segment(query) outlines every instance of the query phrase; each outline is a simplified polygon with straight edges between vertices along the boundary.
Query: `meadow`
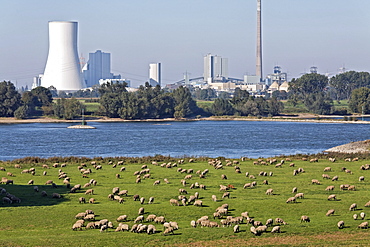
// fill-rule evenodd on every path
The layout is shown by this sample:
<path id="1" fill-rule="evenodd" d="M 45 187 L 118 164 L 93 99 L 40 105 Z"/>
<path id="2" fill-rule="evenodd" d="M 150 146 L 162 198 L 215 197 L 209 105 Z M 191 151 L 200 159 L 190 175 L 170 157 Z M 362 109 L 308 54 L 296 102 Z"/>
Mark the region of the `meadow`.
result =
<path id="1" fill-rule="evenodd" d="M 231 160 L 239 163 L 227 166 L 227 161 L 221 157 L 223 169 L 216 169 L 208 163 L 208 158 L 195 158 L 195 162 L 189 162 L 189 158 L 184 158 L 184 164 L 179 164 L 177 159 L 159 156 L 144 159 L 116 158 L 94 159 L 78 158 L 72 159 L 60 158 L 58 168 L 51 167 L 59 158 L 20 160 L 9 162 L 0 162 L 6 171 L 0 171 L 0 177 L 6 177 L 14 180 L 14 184 L 0 186 L 21 199 L 21 203 L 0 203 L 0 236 L 1 246 L 230 246 L 313 245 L 317 246 L 338 245 L 355 246 L 368 244 L 369 230 L 356 227 L 362 222 L 370 220 L 370 208 L 363 207 L 370 199 L 369 189 L 370 171 L 359 168 L 370 161 L 365 158 L 349 162 L 341 158 L 332 163 L 322 154 L 317 162 L 302 161 L 302 156 L 293 156 L 279 168 L 275 167 L 276 163 L 271 165 L 254 164 L 256 160 Z M 72 226 L 76 220 L 73 216 L 90 208 L 96 215 L 96 220 L 107 219 L 117 228 L 117 217 L 126 214 L 129 219 L 128 223 L 131 227 L 140 207 L 144 207 L 145 211 L 144 217 L 150 214 L 164 216 L 167 221 L 177 221 L 180 228 L 170 235 L 163 235 L 163 225 L 154 223 L 158 232 L 151 235 L 145 233 L 117 232 L 112 229 L 102 233 L 97 229 L 72 230 Z M 271 233 L 272 226 L 260 236 L 256 236 L 250 232 L 250 226 L 245 220 L 240 225 L 241 232 L 235 234 L 232 227 L 192 227 L 189 222 L 207 215 L 213 221 L 220 223 L 220 219 L 212 217 L 215 209 L 225 203 L 229 204 L 229 216 L 236 217 L 247 211 L 252 219 L 264 222 L 268 219 L 282 218 L 288 225 L 281 225 L 282 233 Z M 191 205 L 183 206 L 171 206 L 169 200 L 178 198 L 180 187 L 188 191 L 187 197 L 198 191 L 203 204 L 202 208 Z M 76 193 L 71 193 L 58 177 L 60 168 L 71 178 L 71 185 L 88 183 L 92 179 L 97 180 L 97 185 L 81 189 Z M 123 205 L 107 197 L 115 186 L 128 191 L 128 196 L 122 196 L 124 200 Z M 142 170 L 142 165 L 147 165 L 150 170 L 151 177 L 146 179 L 142 178 L 141 183 L 135 183 L 136 179 L 134 172 Z M 287 199 L 295 195 L 291 192 L 293 187 L 297 187 L 299 192 L 304 193 L 304 199 L 297 199 L 297 203 L 286 203 Z M 188 173 L 177 172 L 178 168 L 195 170 L 185 187 L 180 182 Z M 221 199 L 223 192 L 219 191 L 220 185 L 230 185 L 230 198 Z M 78 168 L 84 162 L 93 172 L 83 177 Z M 32 185 L 27 184 L 29 180 L 34 180 L 34 185 L 47 192 L 48 197 L 42 197 L 39 192 L 35 192 Z M 87 200 L 92 197 L 97 201 L 93 204 L 80 204 L 79 199 L 82 195 Z M 355 191 L 339 190 L 340 184 L 350 184 L 356 187 Z M 188 188 L 195 182 L 206 185 L 206 190 Z M 354 220 L 353 215 L 364 211 L 367 215 L 364 220 Z M 135 193 L 146 198 L 145 204 L 132 200 Z M 209 173 L 203 178 L 199 178 L 195 171 L 209 169 Z M 244 183 L 257 182 L 257 187 L 243 189 Z M 161 167 L 161 163 L 177 163 L 177 167 L 169 168 Z M 36 171 L 35 175 L 20 172 L 33 167 Z M 322 178 L 323 173 L 327 174 L 331 177 L 338 176 L 338 181 Z M 342 219 L 345 223 L 345 228 L 339 230 L 336 223 Z M 305 172 L 293 177 L 293 170 L 303 168 Z M 96 161 L 103 169 L 95 170 L 90 161 Z M 310 216 L 311 222 L 305 222 L 299 220 L 302 215 Z M 331 194 L 337 194 L 337 200 L 328 201 L 327 197 Z M 349 206 L 353 203 L 357 203 L 358 207 L 356 211 L 350 211 Z M 60 193 L 63 197 L 59 199 L 50 197 L 52 193 Z M 95 191 L 93 195 L 85 195 L 84 191 L 91 188 Z M 48 180 L 53 180 L 57 188 L 44 184 Z M 261 171 L 269 173 L 273 172 L 272 176 L 258 176 Z M 335 209 L 334 215 L 324 216 L 329 209 Z M 329 185 L 335 185 L 334 191 L 324 190 Z M 272 188 L 274 195 L 265 195 L 266 190 Z M 153 205 L 147 203 L 149 197 L 155 197 Z M 311 179 L 319 179 L 320 185 L 312 184 Z M 352 174 L 341 171 L 343 167 L 351 170 Z M 331 167 L 331 171 L 323 172 L 324 167 Z M 241 173 L 235 172 L 235 166 L 239 166 Z M 365 181 L 359 181 L 359 176 L 365 176 Z M 159 185 L 152 185 L 157 180 L 161 180 Z M 15 163 L 21 165 L 21 169 L 14 167 Z M 255 178 L 246 177 L 246 171 Z M 217 201 L 212 201 L 212 195 L 216 195 Z M 7 172 L 13 173 L 14 177 L 7 176 Z M 124 164 L 113 167 L 119 161 Z M 41 168 L 46 163 L 50 168 Z M 66 163 L 65 167 L 60 167 L 60 163 Z M 164 182 L 164 178 L 168 178 L 169 184 Z M 268 185 L 263 184 L 264 179 L 268 181 Z M 278 162 L 286 158 L 278 157 Z M 127 169 L 120 171 L 123 165 Z M 224 174 L 228 179 L 220 178 Z M 159 165 L 152 165 L 153 160 Z M 120 174 L 120 178 L 116 178 L 116 174 Z M 48 175 L 42 175 L 45 170 Z M 296 164 L 291 168 L 290 163 Z"/>

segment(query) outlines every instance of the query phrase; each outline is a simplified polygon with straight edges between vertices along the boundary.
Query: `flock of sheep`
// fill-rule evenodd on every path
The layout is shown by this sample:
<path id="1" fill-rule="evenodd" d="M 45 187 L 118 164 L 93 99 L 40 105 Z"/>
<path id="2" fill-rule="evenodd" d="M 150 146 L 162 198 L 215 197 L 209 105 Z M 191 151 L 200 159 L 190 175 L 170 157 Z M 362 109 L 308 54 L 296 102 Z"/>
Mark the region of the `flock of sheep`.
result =
<path id="1" fill-rule="evenodd" d="M 184 159 L 177 162 L 160 163 L 153 161 L 151 165 L 167 169 L 176 168 L 172 170 L 183 175 L 183 179 L 171 181 L 167 178 L 155 179 L 152 186 L 163 186 L 162 184 L 179 184 L 178 194 L 169 200 L 169 206 L 194 206 L 194 211 L 198 207 L 202 207 L 207 203 L 231 199 L 235 186 L 231 184 L 219 184 L 219 191 L 223 195 L 218 199 L 216 194 L 208 198 L 200 198 L 201 190 L 207 190 L 206 182 L 212 172 L 208 169 L 201 170 L 193 169 L 185 169 L 180 166 L 185 163 Z M 143 206 L 138 209 L 138 215 L 130 218 L 126 215 L 118 215 L 115 221 L 104 219 L 98 220 L 92 210 L 86 210 L 75 215 L 76 222 L 72 226 L 72 230 L 93 229 L 99 229 L 102 233 L 114 228 L 116 232 L 125 231 L 152 234 L 161 232 L 157 229 L 163 228 L 163 236 L 172 233 L 180 228 L 176 221 L 167 221 L 164 216 L 158 216 L 152 213 L 145 217 L 146 212 Z M 233 200 L 217 207 L 212 215 L 204 215 L 189 222 L 191 227 L 196 228 L 208 227 L 212 228 L 225 227 L 230 227 L 234 233 L 239 233 L 243 224 L 247 225 L 250 233 L 258 236 L 265 232 L 280 233 L 287 223 L 278 216 L 274 221 L 271 217 L 265 221 L 256 220 L 256 217 L 250 217 L 249 212 L 245 211 L 239 216 L 234 216 L 230 209 Z M 87 203 L 92 204 L 96 203 L 94 194 L 99 193 L 95 187 L 98 182 L 94 179 L 90 179 L 88 183 L 71 185 L 71 178 L 62 169 L 66 164 L 55 163 L 50 167 L 59 168 L 58 177 L 54 179 L 62 180 L 63 185 L 68 189 L 70 194 L 85 194 L 78 197 L 78 203 L 83 204 Z M 263 177 L 262 186 L 270 186 L 268 178 L 274 176 L 273 172 L 262 171 L 257 174 L 243 173 L 238 160 L 231 161 L 227 160 L 210 159 L 208 163 L 212 169 L 226 171 L 225 167 L 233 167 L 234 172 L 249 181 L 238 189 L 251 190 L 260 185 L 255 181 L 256 177 Z M 338 188 L 342 191 L 356 191 L 356 186 L 349 184 L 338 184 L 338 175 L 333 176 L 329 174 L 339 171 L 352 176 L 352 171 L 343 167 L 339 170 L 325 167 L 321 177 L 326 181 L 330 181 L 335 185 L 328 185 L 324 191 L 331 192 Z M 290 158 L 279 160 L 275 159 L 259 159 L 252 164 L 256 166 L 267 167 L 275 169 L 282 169 L 289 166 L 293 171 L 293 176 L 299 176 L 307 172 L 302 168 L 295 169 L 295 165 Z M 99 164 L 94 161 L 89 164 L 79 164 L 77 168 L 83 178 L 87 178 L 91 174 L 109 166 Z M 129 197 L 128 189 L 120 189 L 117 185 L 107 196 L 107 200 L 116 201 L 122 205 Z M 142 165 L 140 170 L 134 172 L 132 183 L 139 184 L 154 177 L 147 165 Z M 0 187 L 0 192 L 3 204 L 21 203 L 21 199 L 7 192 L 5 188 Z M 286 199 L 286 204 L 293 204 L 305 200 L 305 194 L 294 187 L 291 192 L 295 195 Z M 134 194 L 131 198 L 141 204 L 153 204 L 155 199 L 153 196 L 147 198 Z M 49 194 L 44 190 L 40 191 L 38 186 L 31 179 L 27 184 L 33 186 L 33 191 L 46 198 Z M 109 165 L 113 168 L 119 168 L 119 172 L 127 172 L 123 160 L 116 163 L 110 162 Z M 265 192 L 265 196 L 275 196 L 277 191 L 271 186 Z M 365 221 L 366 213 L 353 214 L 353 220 L 361 219 Z M 303 215 L 299 218 L 301 223 L 311 223 L 309 215 Z M 20 174 L 36 174 L 35 168 L 21 170 Z M 10 185 L 14 183 L 13 179 L 3 177 L 0 183 Z M 52 180 L 47 180 L 45 184 L 54 189 L 60 187 Z M 327 197 L 328 201 L 339 201 L 337 194 L 331 194 Z M 315 186 L 323 184 L 318 178 L 312 178 L 310 183 Z M 344 219 L 337 222 L 337 227 L 342 230 L 345 226 Z M 349 211 L 357 211 L 357 203 L 352 203 L 349 207 Z M 50 193 L 52 198 L 59 199 L 63 197 L 60 193 Z M 358 228 L 368 228 L 368 221 L 359 223 Z M 335 209 L 331 209 L 324 215 L 328 217 L 335 215 Z M 229 174 L 222 174 L 220 178 L 224 181 L 229 181 Z M 48 165 L 43 165 L 43 176 L 47 176 Z M 360 170 L 369 170 L 370 165 L 361 165 Z M 121 173 L 115 173 L 115 179 L 121 179 Z M 357 181 L 364 182 L 366 177 L 360 176 Z M 318 158 L 304 161 L 311 162 L 319 162 Z M 7 176 L 14 178 L 14 174 L 7 172 Z M 194 159 L 189 159 L 188 164 L 194 163 Z M 14 166 L 18 169 L 22 169 L 20 164 Z M 0 167 L 0 171 L 6 171 L 5 167 Z M 363 206 L 369 208 L 370 201 Z M 332 163 L 337 161 L 333 158 L 329 158 Z M 194 179 L 204 180 L 203 184 Z M 196 193 L 189 193 L 190 189 Z M 358 161 L 357 158 L 350 161 Z M 193 168 L 197 168 L 195 163 Z"/>

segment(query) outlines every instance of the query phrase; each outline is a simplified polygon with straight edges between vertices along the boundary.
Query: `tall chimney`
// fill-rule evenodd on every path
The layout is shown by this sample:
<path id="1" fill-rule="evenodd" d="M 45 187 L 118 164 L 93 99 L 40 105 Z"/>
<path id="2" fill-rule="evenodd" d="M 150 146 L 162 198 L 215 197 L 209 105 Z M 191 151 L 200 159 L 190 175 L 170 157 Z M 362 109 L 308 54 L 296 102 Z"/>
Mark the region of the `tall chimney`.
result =
<path id="1" fill-rule="evenodd" d="M 257 76 L 262 80 L 262 39 L 261 20 L 261 0 L 257 0 L 257 45 L 256 64 L 256 76 Z"/>

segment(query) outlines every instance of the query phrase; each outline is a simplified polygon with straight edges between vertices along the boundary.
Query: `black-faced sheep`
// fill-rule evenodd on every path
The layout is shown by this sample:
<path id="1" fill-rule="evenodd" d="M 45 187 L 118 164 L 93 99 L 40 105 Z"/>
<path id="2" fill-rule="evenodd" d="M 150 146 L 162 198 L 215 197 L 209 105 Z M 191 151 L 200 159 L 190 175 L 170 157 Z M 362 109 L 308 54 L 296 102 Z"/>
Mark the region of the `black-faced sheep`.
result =
<path id="1" fill-rule="evenodd" d="M 340 221 L 337 223 L 337 227 L 340 229 L 343 229 L 344 227 L 344 221 Z"/>
<path id="2" fill-rule="evenodd" d="M 310 218 L 308 216 L 304 215 L 302 216 L 301 217 L 300 221 L 303 222 L 310 222 Z"/>

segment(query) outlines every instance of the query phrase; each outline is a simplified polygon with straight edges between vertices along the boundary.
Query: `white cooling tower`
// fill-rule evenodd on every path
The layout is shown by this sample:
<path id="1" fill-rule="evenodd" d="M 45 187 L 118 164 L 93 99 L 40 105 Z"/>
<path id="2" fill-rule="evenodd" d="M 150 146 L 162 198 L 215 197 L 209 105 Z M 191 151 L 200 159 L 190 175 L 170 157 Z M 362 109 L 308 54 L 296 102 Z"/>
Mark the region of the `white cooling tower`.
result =
<path id="1" fill-rule="evenodd" d="M 77 46 L 78 23 L 69 21 L 51 21 L 49 24 L 49 50 L 48 57 L 43 77 L 40 85 L 47 88 L 50 86 L 54 86 L 59 91 L 76 91 L 86 87 L 82 77 L 78 55 Z"/>

